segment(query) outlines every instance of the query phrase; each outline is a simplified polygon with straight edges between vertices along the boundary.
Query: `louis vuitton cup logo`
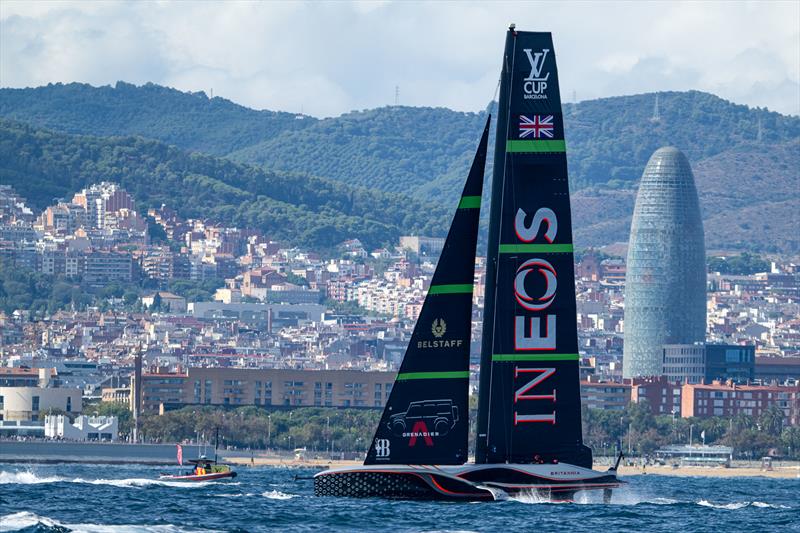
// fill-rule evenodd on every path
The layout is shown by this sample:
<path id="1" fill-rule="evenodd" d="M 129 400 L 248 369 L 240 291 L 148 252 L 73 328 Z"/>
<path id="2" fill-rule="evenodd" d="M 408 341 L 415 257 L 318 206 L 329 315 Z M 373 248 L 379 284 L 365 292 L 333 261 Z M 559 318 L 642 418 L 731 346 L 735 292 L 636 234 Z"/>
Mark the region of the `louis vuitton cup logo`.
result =
<path id="1" fill-rule="evenodd" d="M 523 49 L 531 66 L 530 74 L 524 80 L 523 89 L 525 99 L 547 99 L 545 92 L 547 88 L 547 82 L 549 78 L 550 72 L 546 71 L 542 76 L 545 61 L 550 50 L 546 48 L 534 53 L 531 49 Z"/>

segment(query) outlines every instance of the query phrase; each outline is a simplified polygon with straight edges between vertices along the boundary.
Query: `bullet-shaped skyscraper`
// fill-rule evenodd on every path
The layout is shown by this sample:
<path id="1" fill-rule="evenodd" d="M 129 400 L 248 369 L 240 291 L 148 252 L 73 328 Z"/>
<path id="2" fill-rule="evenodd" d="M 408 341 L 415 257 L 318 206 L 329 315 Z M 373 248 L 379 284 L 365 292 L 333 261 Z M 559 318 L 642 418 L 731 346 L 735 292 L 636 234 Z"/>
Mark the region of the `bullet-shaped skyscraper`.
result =
<path id="1" fill-rule="evenodd" d="M 688 344 L 705 341 L 706 321 L 706 275 L 704 235 L 698 198 L 691 167 L 685 155 L 675 147 L 663 147 L 654 152 L 644 170 L 637 195 L 629 242 L 625 291 L 623 377 L 661 376 L 663 363 L 662 348 L 663 344 Z"/>

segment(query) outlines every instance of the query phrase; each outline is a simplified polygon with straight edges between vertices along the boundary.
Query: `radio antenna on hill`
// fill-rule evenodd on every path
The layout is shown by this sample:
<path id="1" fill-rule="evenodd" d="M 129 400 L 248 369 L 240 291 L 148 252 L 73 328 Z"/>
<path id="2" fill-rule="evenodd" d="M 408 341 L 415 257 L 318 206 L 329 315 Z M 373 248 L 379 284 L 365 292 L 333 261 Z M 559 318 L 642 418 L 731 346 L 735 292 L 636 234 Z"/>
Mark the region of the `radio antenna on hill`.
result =
<path id="1" fill-rule="evenodd" d="M 572 95 L 571 115 L 577 115 L 578 111 L 577 106 L 578 102 L 577 101 L 577 94 L 576 90 L 573 90 Z"/>
<path id="2" fill-rule="evenodd" d="M 655 101 L 653 114 L 651 118 L 651 122 L 659 122 L 661 117 L 660 118 L 659 103 L 659 94 L 657 93 L 656 92 Z"/>
<path id="3" fill-rule="evenodd" d="M 394 105 L 397 106 L 399 105 L 399 85 L 396 85 L 395 88 L 395 98 Z"/>

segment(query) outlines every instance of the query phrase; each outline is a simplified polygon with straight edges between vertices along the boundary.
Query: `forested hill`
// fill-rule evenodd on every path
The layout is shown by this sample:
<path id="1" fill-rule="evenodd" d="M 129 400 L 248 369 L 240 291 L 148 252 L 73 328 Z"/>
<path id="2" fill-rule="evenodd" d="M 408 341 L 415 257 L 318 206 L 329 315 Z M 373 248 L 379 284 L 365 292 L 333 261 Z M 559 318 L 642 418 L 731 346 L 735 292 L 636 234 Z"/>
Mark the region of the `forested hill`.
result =
<path id="1" fill-rule="evenodd" d="M 460 192 L 485 118 L 485 112 L 463 113 L 442 108 L 384 107 L 322 120 L 286 113 L 251 110 L 218 97 L 209 100 L 204 93 L 186 93 L 150 84 L 139 87 L 119 82 L 115 87 L 94 87 L 84 84 L 54 85 L 33 89 L 0 89 L 0 115 L 52 130 L 94 136 L 139 136 L 174 145 L 177 149 L 133 139 L 68 138 L 70 143 L 103 147 L 105 155 L 113 145 L 113 158 L 125 147 L 127 166 L 155 178 L 156 153 L 167 153 L 173 166 L 197 159 L 180 150 L 204 152 L 237 162 L 199 158 L 218 169 L 236 169 L 233 174 L 264 177 L 232 185 L 249 197 L 243 204 L 220 205 L 207 198 L 195 206 L 183 206 L 185 212 L 202 212 L 201 205 L 224 215 L 224 220 L 256 220 L 255 211 L 247 211 L 262 197 L 287 203 L 266 209 L 274 233 L 298 235 L 299 218 L 281 219 L 281 208 L 313 212 L 326 205 L 324 191 L 360 199 L 348 207 L 336 204 L 319 212 L 329 221 L 336 217 L 336 235 L 367 220 L 376 222 L 355 232 L 371 243 L 388 241 L 399 231 L 410 232 L 425 228 L 429 234 L 440 235 L 447 230 L 445 221 Z M 800 118 L 734 104 L 707 93 L 692 91 L 625 96 L 564 104 L 564 110 L 577 245 L 596 246 L 627 240 L 636 186 L 649 156 L 660 146 L 675 145 L 687 154 L 697 176 L 709 249 L 744 249 L 798 253 L 797 214 L 800 210 Z M 101 172 L 84 172 L 78 160 L 92 151 L 80 151 L 70 164 L 80 175 L 71 186 L 64 185 L 64 174 L 43 171 L 50 163 L 31 160 L 29 174 L 16 180 L 37 207 L 89 176 L 112 179 Z M 180 191 L 186 176 L 196 173 L 214 180 L 215 186 L 228 185 L 226 174 L 204 169 L 176 171 L 175 191 Z M 274 197 L 283 185 L 307 193 L 321 186 L 310 203 L 289 197 Z M 355 186 L 417 197 L 416 203 L 376 194 L 370 201 Z M 15 154 L 16 159 L 0 161 L 3 167 L 18 165 L 23 154 Z M 377 205 L 390 211 L 386 217 L 373 212 Z M 386 223 L 390 228 L 382 239 L 375 239 Z M 112 176 L 125 177 L 124 164 Z M 491 175 L 491 157 L 487 158 L 487 175 Z M 439 206 L 428 215 L 425 205 Z M 317 181 L 297 174 L 323 177 Z M 658 120 L 653 118 L 658 96 Z M 386 204 L 393 198 L 402 204 Z M 189 188 L 201 197 L 202 190 Z"/>
<path id="2" fill-rule="evenodd" d="M 408 190 L 435 197 L 431 190 L 443 193 L 448 200 L 459 193 L 458 183 L 467 170 L 485 114 L 456 113 L 446 109 L 387 107 L 320 121 L 301 131 L 288 132 L 230 155 L 237 160 L 261 164 L 271 168 L 290 168 L 390 190 Z M 745 142 L 756 141 L 761 122 L 761 141 L 770 144 L 785 142 L 800 137 L 800 119 L 734 104 L 707 93 L 691 91 L 659 93 L 659 121 L 652 120 L 655 103 L 655 94 L 608 98 L 564 105 L 571 187 L 575 190 L 596 186 L 628 189 L 635 186 L 650 155 L 660 146 L 673 145 L 683 150 L 693 164 Z"/>
<path id="3" fill-rule="evenodd" d="M 115 86 L 94 87 L 85 83 L 53 84 L 36 88 L 16 89 L 0 89 L 0 116 L 62 132 L 100 136 L 140 136 L 162 141 L 185 149 L 204 152 L 213 155 L 222 155 L 258 143 L 282 133 L 304 128 L 316 122 L 315 118 L 286 112 L 257 111 L 233 103 L 223 98 L 208 98 L 204 92 L 188 93 L 153 84 L 138 86 L 118 81 Z"/>
<path id="4" fill-rule="evenodd" d="M 183 148 L 223 156 L 275 170 L 307 173 L 353 184 L 433 198 L 450 203 L 458 194 L 485 117 L 484 113 L 462 113 L 443 108 L 385 107 L 322 120 L 286 113 L 250 110 L 219 97 L 210 99 L 203 93 L 186 93 L 152 84 L 139 87 L 120 82 L 114 87 L 94 87 L 84 84 L 58 84 L 32 89 L 0 89 L 0 116 L 56 130 L 87 135 L 137 135 L 158 140 Z M 653 121 L 656 94 L 614 97 L 564 105 L 571 183 L 574 190 L 590 187 L 632 188 L 636 184 L 650 154 L 661 145 L 674 145 L 686 152 L 693 165 L 743 143 L 759 140 L 769 146 L 800 138 L 800 118 L 737 105 L 705 92 L 658 92 L 659 120 Z"/>
<path id="5" fill-rule="evenodd" d="M 356 237 L 371 246 L 397 242 L 399 235 L 406 232 L 441 236 L 447 229 L 450 210 L 422 203 L 405 196 L 350 186 L 333 181 L 294 174 L 273 172 L 198 153 L 190 153 L 166 144 L 138 137 L 91 137 L 52 132 L 16 122 L 0 119 L 0 183 L 12 185 L 34 208 L 41 209 L 52 203 L 53 198 L 68 197 L 85 186 L 105 180 L 118 183 L 134 195 L 141 208 L 165 204 L 175 209 L 184 217 L 206 218 L 242 227 L 259 228 L 266 236 L 301 246 L 327 250 L 346 239 Z"/>

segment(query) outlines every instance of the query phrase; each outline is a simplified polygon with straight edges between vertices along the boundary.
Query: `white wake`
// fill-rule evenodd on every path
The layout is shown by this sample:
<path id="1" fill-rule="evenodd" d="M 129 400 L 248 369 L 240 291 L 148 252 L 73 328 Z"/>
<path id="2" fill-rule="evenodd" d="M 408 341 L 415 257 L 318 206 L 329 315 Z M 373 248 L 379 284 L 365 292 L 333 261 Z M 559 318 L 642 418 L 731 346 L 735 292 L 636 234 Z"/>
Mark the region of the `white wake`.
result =
<path id="1" fill-rule="evenodd" d="M 53 483 L 73 483 L 99 485 L 132 488 L 141 488 L 149 486 L 162 486 L 180 488 L 199 488 L 208 486 L 217 483 L 213 481 L 183 482 L 144 478 L 112 479 L 98 479 L 70 478 L 55 476 L 40 476 L 30 471 L 20 471 L 16 472 L 0 472 L 0 485 L 7 484 L 18 484 L 23 485 Z M 238 482 L 224 484 L 227 486 L 237 486 Z"/>
<path id="2" fill-rule="evenodd" d="M 63 523 L 50 518 L 41 516 L 28 512 L 19 512 L 0 517 L 0 532 L 11 532 L 41 526 L 54 529 L 71 531 L 77 533 L 146 533 L 150 532 L 159 533 L 190 533 L 202 530 L 182 528 L 172 525 L 116 525 L 83 523 L 73 524 Z"/>
<path id="3" fill-rule="evenodd" d="M 296 495 L 288 494 L 275 490 L 270 491 L 266 491 L 261 495 L 265 498 L 279 500 L 287 500 L 296 497 Z"/>

